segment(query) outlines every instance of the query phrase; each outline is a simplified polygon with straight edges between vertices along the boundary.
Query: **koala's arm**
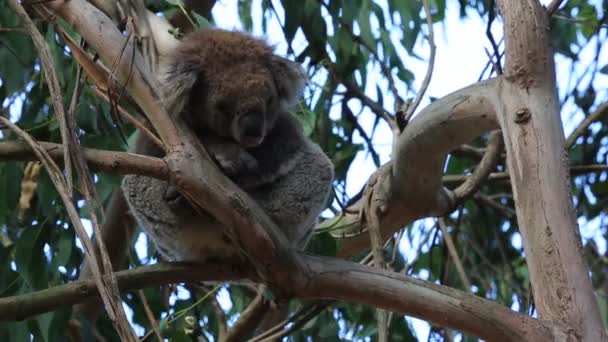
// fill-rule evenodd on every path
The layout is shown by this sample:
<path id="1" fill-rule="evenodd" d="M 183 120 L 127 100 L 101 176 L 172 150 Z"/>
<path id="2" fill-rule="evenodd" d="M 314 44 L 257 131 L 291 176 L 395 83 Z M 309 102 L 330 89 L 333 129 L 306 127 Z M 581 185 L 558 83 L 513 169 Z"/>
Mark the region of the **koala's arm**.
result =
<path id="1" fill-rule="evenodd" d="M 332 183 L 334 175 L 333 166 L 319 146 L 306 139 L 302 148 L 292 156 L 290 162 L 294 165 L 270 185 L 250 191 L 251 196 L 258 202 L 265 211 L 282 230 L 293 247 L 299 250 L 303 249 L 311 236 L 319 215 L 325 206 L 332 189 Z"/>

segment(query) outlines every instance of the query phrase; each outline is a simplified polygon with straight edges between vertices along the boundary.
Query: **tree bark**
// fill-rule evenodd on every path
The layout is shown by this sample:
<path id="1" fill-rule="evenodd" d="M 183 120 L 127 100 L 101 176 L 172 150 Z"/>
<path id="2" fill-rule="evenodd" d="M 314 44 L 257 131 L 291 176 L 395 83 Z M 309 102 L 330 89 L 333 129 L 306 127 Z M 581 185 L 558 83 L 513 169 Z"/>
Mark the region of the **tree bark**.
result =
<path id="1" fill-rule="evenodd" d="M 523 238 L 526 257 L 536 305 L 540 319 L 564 325 L 568 341 L 605 341 L 606 337 L 586 265 L 582 257 L 581 242 L 571 197 L 568 161 L 555 81 L 555 68 L 548 35 L 549 30 L 547 14 L 538 1 L 501 0 L 499 4 L 505 23 L 506 62 L 505 75 L 500 87 L 501 104 L 497 105 L 507 153 L 507 160 L 514 196 L 519 228 Z"/>

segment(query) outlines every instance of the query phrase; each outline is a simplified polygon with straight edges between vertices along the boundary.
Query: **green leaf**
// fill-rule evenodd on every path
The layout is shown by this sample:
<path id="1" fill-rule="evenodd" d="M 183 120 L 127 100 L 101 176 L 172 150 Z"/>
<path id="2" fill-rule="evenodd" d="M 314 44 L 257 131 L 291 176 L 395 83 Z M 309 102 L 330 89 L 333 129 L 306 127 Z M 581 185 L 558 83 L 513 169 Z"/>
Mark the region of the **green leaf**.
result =
<path id="1" fill-rule="evenodd" d="M 338 248 L 338 244 L 336 239 L 328 232 L 322 232 L 324 233 L 314 234 L 311 240 L 308 244 L 306 248 L 306 252 L 314 255 L 331 256 L 336 256 Z"/>
<path id="2" fill-rule="evenodd" d="M 196 21 L 197 25 L 199 29 L 208 29 L 213 28 L 213 25 L 203 16 L 193 11 L 192 10 L 192 15 Z"/>
<path id="3" fill-rule="evenodd" d="M 40 225 L 23 229 L 16 243 L 15 260 L 17 271 L 26 282 L 31 289 L 42 289 L 47 287 L 47 262 L 43 251 L 43 247 L 45 243 L 48 230 Z"/>
<path id="4" fill-rule="evenodd" d="M 251 14 L 252 12 L 252 1 L 250 0 L 239 0 L 237 5 L 239 17 L 246 31 L 250 31 L 249 32 L 253 30 L 253 22 Z"/>
<path id="5" fill-rule="evenodd" d="M 64 341 L 66 328 L 71 314 L 71 308 L 65 308 L 46 313 L 39 315 L 35 318 L 43 340 L 47 342 Z"/>

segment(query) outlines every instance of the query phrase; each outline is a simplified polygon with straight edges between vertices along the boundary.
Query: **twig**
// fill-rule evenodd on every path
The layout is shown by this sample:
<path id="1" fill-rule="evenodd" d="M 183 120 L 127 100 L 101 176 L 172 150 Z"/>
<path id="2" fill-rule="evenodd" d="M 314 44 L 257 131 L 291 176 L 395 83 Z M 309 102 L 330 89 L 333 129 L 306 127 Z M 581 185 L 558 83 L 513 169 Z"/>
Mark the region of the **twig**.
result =
<path id="1" fill-rule="evenodd" d="M 493 54 L 496 58 L 496 61 L 491 63 L 494 65 L 495 70 L 498 75 L 503 75 L 502 67 L 500 62 L 501 55 L 498 49 L 498 45 L 495 40 L 491 30 L 491 26 L 495 19 L 495 4 L 494 0 L 490 0 L 488 7 L 488 13 L 489 19 L 486 28 L 486 35 L 491 44 L 493 50 Z M 492 58 L 489 59 L 492 61 Z"/>
<path id="2" fill-rule="evenodd" d="M 255 330 L 263 319 L 270 305 L 270 304 L 264 297 L 264 292 L 266 288 L 264 285 L 260 285 L 257 290 L 256 296 L 251 302 L 245 310 L 241 313 L 239 318 L 229 331 L 225 339 L 219 339 L 224 342 L 237 342 L 245 340 L 246 336 Z"/>
<path id="3" fill-rule="evenodd" d="M 342 26 L 346 28 L 350 35 L 352 40 L 357 43 L 365 47 L 372 55 L 379 65 L 383 76 L 387 79 L 388 83 L 389 89 L 393 95 L 397 104 L 397 109 L 404 102 L 402 97 L 400 96 L 395 84 L 395 81 L 390 69 L 387 68 L 384 64 L 378 53 L 374 47 L 369 45 L 360 35 L 355 34 L 353 30 L 351 25 L 345 22 L 340 16 L 334 19 L 336 19 Z M 321 5 L 325 7 L 329 12 L 330 10 L 329 5 L 322 1 L 321 0 Z"/>
<path id="4" fill-rule="evenodd" d="M 432 17 L 430 9 L 428 0 L 423 0 L 423 5 L 425 12 L 426 19 L 429 32 L 428 33 L 427 38 L 430 48 L 429 64 L 428 64 L 426 73 L 422 83 L 421 87 L 412 103 L 406 108 L 404 115 L 404 122 L 408 123 L 421 101 L 430 83 L 434 67 L 436 51 L 436 48 L 434 40 L 434 31 Z"/>
<path id="5" fill-rule="evenodd" d="M 475 193 L 496 167 L 498 163 L 502 149 L 502 141 L 501 130 L 490 132 L 490 135 L 487 148 L 482 159 L 470 177 L 468 177 L 466 181 L 454 190 L 455 200 L 456 203 L 461 203 Z"/>
<path id="6" fill-rule="evenodd" d="M 603 102 L 605 103 L 600 104 L 596 110 L 585 118 L 570 135 L 566 140 L 565 146 L 567 151 L 575 144 L 577 139 L 584 134 L 587 129 L 590 125 L 592 123 L 601 118 L 603 115 L 608 114 L 608 102 Z"/>
<path id="7" fill-rule="evenodd" d="M 564 0 L 553 0 L 547 7 L 546 9 L 548 16 L 552 16 L 558 9 L 561 5 L 563 1 Z"/>
<path id="8" fill-rule="evenodd" d="M 553 17 L 554 18 L 558 19 L 577 24 L 587 24 L 591 22 L 591 20 L 595 21 L 595 18 L 587 18 L 589 19 L 582 18 L 578 19 L 576 18 L 572 18 L 560 15 L 554 14 Z M 608 24 L 602 23 L 601 22 L 598 24 L 598 28 L 604 28 L 608 27 Z"/>
<path id="9" fill-rule="evenodd" d="M 144 124 L 120 105 L 121 104 L 114 103 L 119 112 L 123 117 L 137 128 L 143 134 L 152 141 L 155 145 L 164 150 L 165 149 L 164 145 L 161 140 L 157 137 L 155 133 L 153 132 Z M 110 104 L 112 103 L 107 94 L 97 87 L 93 88 L 93 89 L 96 94 Z"/>
<path id="10" fill-rule="evenodd" d="M 164 340 L 161 333 L 160 332 L 158 323 L 154 316 L 143 291 L 141 290 L 137 290 L 136 292 L 141 302 L 144 309 L 144 312 L 150 324 L 155 335 L 159 342 L 164 342 Z"/>
<path id="11" fill-rule="evenodd" d="M 600 164 L 591 164 L 587 165 L 579 165 L 570 167 L 570 174 L 574 176 L 588 173 L 601 172 L 608 171 L 608 165 Z M 464 175 L 447 175 L 443 177 L 443 181 L 444 185 L 449 186 L 453 186 L 460 183 L 464 182 L 472 176 Z M 509 180 L 509 172 L 495 172 L 497 173 L 492 173 L 487 177 L 488 181 L 504 181 Z"/>
<path id="12" fill-rule="evenodd" d="M 327 307 L 324 305 L 313 305 L 307 310 L 302 312 L 301 317 L 290 319 L 294 324 L 285 329 L 275 333 L 271 335 L 268 335 L 260 339 L 257 337 L 248 342 L 268 342 L 280 340 L 284 337 L 297 330 L 305 324 L 311 319 L 315 317 Z"/>
<path id="13" fill-rule="evenodd" d="M 361 101 L 363 105 L 369 107 L 372 112 L 386 121 L 393 132 L 397 129 L 395 121 L 392 115 L 391 115 L 381 106 L 376 102 L 370 98 L 360 89 L 358 85 L 351 80 L 341 80 L 330 68 L 330 71 L 347 89 L 352 95 Z"/>
<path id="14" fill-rule="evenodd" d="M 450 257 L 453 261 L 455 265 L 461 281 L 465 288 L 467 292 L 471 291 L 471 283 L 466 274 L 457 250 L 453 240 L 447 229 L 445 221 L 443 217 L 438 219 L 438 223 L 448 250 Z"/>
<path id="15" fill-rule="evenodd" d="M 216 293 L 216 292 L 221 286 L 221 284 L 217 284 L 214 288 L 210 290 L 201 298 L 191 305 L 172 314 L 168 317 L 165 318 L 165 319 L 169 325 L 178 319 L 184 316 L 191 310 L 198 306 L 208 298 Z M 154 331 L 150 331 L 144 335 L 138 342 L 142 342 L 146 340 Z"/>
<path id="16" fill-rule="evenodd" d="M 0 32 L 20 32 L 18 33 L 28 34 L 28 31 L 25 29 L 21 27 L 0 27 Z"/>
<path id="17" fill-rule="evenodd" d="M 515 210 L 509 207 L 503 205 L 494 200 L 488 196 L 479 193 L 474 196 L 474 199 L 479 201 L 491 207 L 500 212 L 506 217 L 510 219 L 511 219 L 515 218 L 516 214 Z"/>

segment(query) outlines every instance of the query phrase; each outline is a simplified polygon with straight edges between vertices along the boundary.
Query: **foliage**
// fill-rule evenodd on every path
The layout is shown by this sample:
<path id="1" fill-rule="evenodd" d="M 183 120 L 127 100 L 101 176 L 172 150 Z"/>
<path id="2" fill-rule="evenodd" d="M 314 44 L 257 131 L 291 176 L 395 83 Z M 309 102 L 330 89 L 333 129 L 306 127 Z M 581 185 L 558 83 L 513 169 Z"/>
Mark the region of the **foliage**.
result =
<path id="1" fill-rule="evenodd" d="M 271 22 L 279 20 L 289 56 L 305 65 L 311 82 L 298 114 L 305 129 L 333 160 L 336 172 L 334 210 L 338 211 L 356 194 L 347 191 L 349 182 L 362 183 L 353 178 L 355 159 L 368 157 L 376 167 L 389 159 L 387 153 L 376 149 L 377 135 L 386 132 L 386 123 L 370 103 L 394 114 L 402 103 L 416 94 L 414 81 L 424 77 L 405 66 L 402 57 L 425 58 L 426 19 L 421 1 L 375 0 L 298 0 L 264 1 L 239 0 L 236 14 L 246 30 L 271 31 Z M 4 297 L 32 292 L 76 280 L 83 257 L 82 249 L 56 192 L 44 170 L 37 179 L 37 188 L 29 210 L 19 219 L 18 206 L 25 161 L 0 162 L 0 295 Z M 527 271 L 514 213 L 510 185 L 505 180 L 487 183 L 476 196 L 448 217 L 448 225 L 475 293 L 522 312 L 532 313 L 534 309 Z M 553 44 L 560 67 L 570 68 L 572 80 L 558 79 L 565 120 L 576 124 L 608 99 L 605 89 L 598 89 L 595 80 L 608 75 L 608 65 L 601 65 L 600 52 L 605 52 L 607 4 L 592 4 L 584 0 L 570 0 L 552 19 Z M 60 142 L 59 128 L 49 103 L 49 93 L 33 44 L 16 17 L 4 2 L 0 2 L 0 86 L 1 112 L 41 141 Z M 608 237 L 606 210 L 608 199 L 607 171 L 577 174 L 572 179 L 574 200 L 586 244 L 585 249 L 604 319 L 608 310 L 606 298 L 608 263 L 603 255 Z M 406 228 L 399 246 L 406 247 L 405 254 L 386 251 L 396 270 L 434 282 L 462 289 L 463 285 L 449 256 L 440 231 L 433 221 L 423 221 Z M 373 309 L 348 303 L 336 303 L 324 309 L 290 337 L 294 341 L 306 341 L 313 337 L 326 341 L 374 339 L 377 333 Z M 75 112 L 82 146 L 113 150 L 128 150 L 128 145 L 119 134 L 109 106 L 89 87 L 84 87 Z M 146 332 L 152 329 L 145 310 L 145 304 L 157 319 L 189 307 L 205 294 L 199 290 L 179 285 L 127 293 L 123 300 L 133 313 L 132 322 Z M 36 341 L 60 341 L 67 326 L 70 308 L 59 310 L 22 321 L 0 323 L 0 341 L 23 341 L 33 335 Z M 576 142 L 570 150 L 571 165 L 607 164 L 608 152 L 608 115 L 602 115 Z M 38 26 L 51 47 L 66 105 L 70 100 L 76 81 L 76 64 L 51 24 L 40 22 Z M 226 285 L 219 293 L 227 321 L 233 323 L 254 297 L 247 286 Z M 187 312 L 195 318 L 196 332 L 214 341 L 219 331 L 219 323 L 213 301 L 207 299 Z M 413 328 L 413 321 L 393 314 L 391 324 L 391 339 L 397 341 L 415 341 L 421 330 Z M 446 166 L 446 174 L 459 175 L 470 173 L 479 160 L 479 156 L 454 152 Z M 489 1 L 458 0 L 462 18 L 481 17 L 487 23 Z M 184 333 L 188 321 L 182 316 L 169 324 L 167 319 L 161 320 L 161 330 L 173 341 L 191 340 L 192 336 Z M 339 242 L 325 231 L 315 236 L 309 250 L 317 254 L 335 255 Z M 102 203 L 107 203 L 111 192 L 119 185 L 120 177 L 100 173 L 93 176 Z M 140 237 L 133 241 L 129 267 L 155 261 L 153 246 L 135 249 L 136 242 L 146 240 Z M 446 0 L 432 1 L 432 20 L 440 24 L 446 20 Z M 110 341 L 117 339 L 106 316 L 96 328 Z M 150 7 L 159 12 L 176 11 L 176 2 L 153 1 Z M 88 216 L 81 193 L 76 192 L 73 197 L 84 220 Z M 199 25 L 222 24 L 222 18 L 216 17 L 209 21 L 198 15 L 194 18 Z M 581 65 L 580 51 L 590 51 L 594 56 L 590 65 Z M 433 326 L 429 339 L 440 339 L 447 331 Z M 292 313 L 307 304 L 294 300 L 289 306 Z M 129 137 L 135 129 L 130 124 L 122 123 L 122 129 Z M 3 130 L 2 141 L 16 139 L 13 133 Z M 483 148 L 483 138 L 471 144 Z"/>

